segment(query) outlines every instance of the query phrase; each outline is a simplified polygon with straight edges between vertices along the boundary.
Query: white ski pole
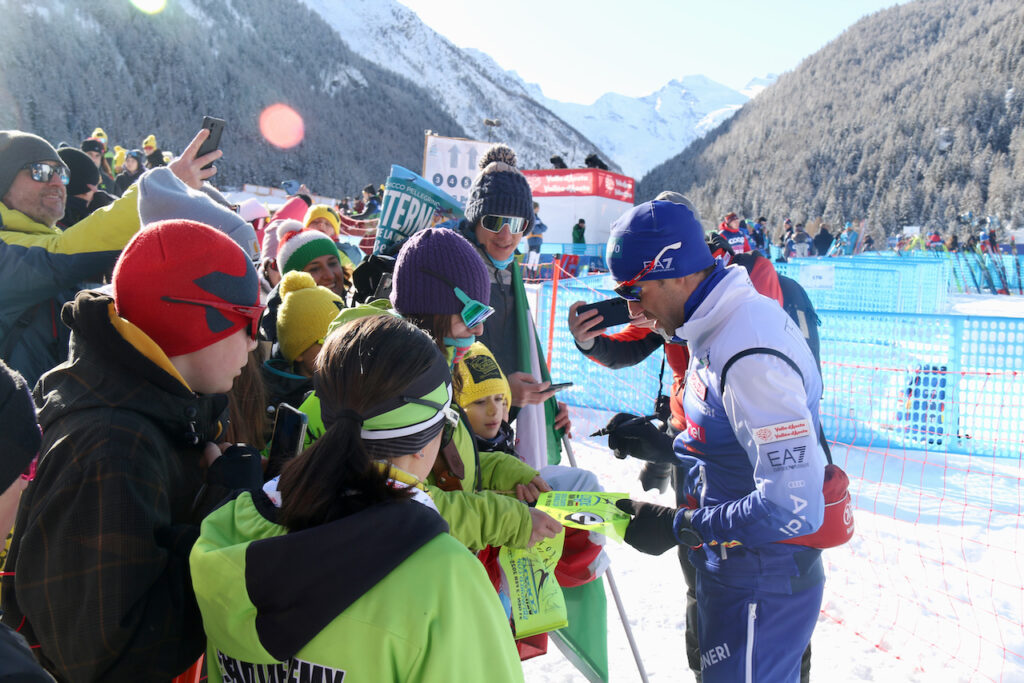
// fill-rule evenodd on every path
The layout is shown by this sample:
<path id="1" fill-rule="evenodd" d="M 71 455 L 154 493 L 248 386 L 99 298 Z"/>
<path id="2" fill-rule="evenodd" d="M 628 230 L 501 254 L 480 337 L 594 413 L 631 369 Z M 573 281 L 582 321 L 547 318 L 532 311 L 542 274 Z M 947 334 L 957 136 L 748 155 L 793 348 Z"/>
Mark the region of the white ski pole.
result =
<path id="1" fill-rule="evenodd" d="M 608 580 L 608 585 L 611 592 L 619 614 L 620 620 L 622 624 L 639 672 L 642 683 L 650 683 L 644 666 L 619 593 L 613 577 L 610 565 L 604 573 Z M 562 439 L 571 467 L 578 467 L 570 441 L 567 436 L 563 435 Z"/>

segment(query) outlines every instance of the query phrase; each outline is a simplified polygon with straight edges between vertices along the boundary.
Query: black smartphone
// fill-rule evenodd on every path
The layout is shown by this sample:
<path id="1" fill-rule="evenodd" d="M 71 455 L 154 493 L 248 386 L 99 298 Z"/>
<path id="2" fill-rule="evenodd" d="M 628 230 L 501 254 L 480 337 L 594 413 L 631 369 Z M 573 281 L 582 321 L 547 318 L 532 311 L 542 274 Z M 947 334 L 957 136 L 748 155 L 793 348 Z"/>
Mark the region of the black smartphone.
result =
<path id="1" fill-rule="evenodd" d="M 308 421 L 308 417 L 300 411 L 287 403 L 280 403 L 277 408 L 273 432 L 268 454 L 268 462 L 264 477 L 268 480 L 278 475 L 285 462 L 299 454 L 303 450 Z"/>
<path id="2" fill-rule="evenodd" d="M 600 301 L 582 306 L 577 309 L 577 315 L 583 314 L 584 312 L 592 310 L 597 310 L 598 314 L 602 316 L 603 320 L 599 329 L 620 325 L 629 322 L 630 318 L 626 300 L 619 297 L 609 299 Z"/>
<path id="3" fill-rule="evenodd" d="M 225 120 L 209 116 L 204 116 L 202 124 L 202 128 L 208 130 L 209 134 L 206 140 L 202 143 L 200 148 L 197 153 L 197 158 L 218 150 L 222 133 L 225 125 Z M 202 167 L 202 171 L 212 166 L 212 162 Z"/>
<path id="4" fill-rule="evenodd" d="M 573 382 L 566 382 L 562 383 L 553 383 L 548 387 L 547 391 L 551 391 L 558 392 L 573 386 Z"/>

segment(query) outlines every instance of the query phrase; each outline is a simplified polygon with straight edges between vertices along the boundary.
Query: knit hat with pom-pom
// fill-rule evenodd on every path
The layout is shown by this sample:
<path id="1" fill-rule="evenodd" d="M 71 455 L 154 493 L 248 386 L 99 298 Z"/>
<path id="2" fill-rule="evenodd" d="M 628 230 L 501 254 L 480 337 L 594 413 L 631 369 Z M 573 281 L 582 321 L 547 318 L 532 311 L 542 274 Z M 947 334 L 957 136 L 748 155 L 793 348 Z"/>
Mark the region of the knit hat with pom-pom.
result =
<path id="1" fill-rule="evenodd" d="M 277 334 L 280 351 L 285 359 L 292 362 L 315 343 L 322 343 L 329 325 L 344 307 L 342 299 L 325 287 L 317 286 L 312 276 L 307 273 L 294 271 L 286 273 L 279 286 L 281 303 L 277 311 Z"/>
<path id="2" fill-rule="evenodd" d="M 528 222 L 526 232 L 532 229 L 534 218 L 532 207 L 533 199 L 531 190 L 526 178 L 516 167 L 517 161 L 515 153 L 508 145 L 498 144 L 491 147 L 481 158 L 479 162 L 480 171 L 470 188 L 464 211 L 467 221 L 475 226 L 484 215 L 500 215 L 526 218 Z"/>
<path id="3" fill-rule="evenodd" d="M 277 263 L 279 272 L 283 275 L 291 271 L 302 270 L 314 259 L 323 256 L 333 256 L 342 261 L 337 247 L 331 239 L 317 230 L 305 229 L 298 232 L 294 232 L 283 235 L 279 232 L 280 241 L 277 253 Z"/>

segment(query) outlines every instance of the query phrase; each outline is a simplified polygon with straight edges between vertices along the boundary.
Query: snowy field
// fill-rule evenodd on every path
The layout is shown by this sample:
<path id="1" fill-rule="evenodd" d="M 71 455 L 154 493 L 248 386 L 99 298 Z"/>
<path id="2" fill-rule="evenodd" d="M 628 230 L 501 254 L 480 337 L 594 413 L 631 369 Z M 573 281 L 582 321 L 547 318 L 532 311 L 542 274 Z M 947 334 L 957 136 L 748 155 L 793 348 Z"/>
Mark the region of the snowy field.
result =
<path id="1" fill-rule="evenodd" d="M 839 447 L 832 456 L 850 474 L 857 532 L 850 544 L 824 552 L 827 577 L 822 610 L 812 642 L 812 680 L 840 683 L 848 681 L 1024 681 L 1024 589 L 1024 532 L 1021 528 L 1020 462 L 1003 459 L 938 455 L 914 451 L 889 452 Z M 624 545 L 608 542 L 612 569 L 650 681 L 691 681 L 684 650 L 684 584 L 674 552 L 651 558 Z M 615 459 L 606 448 L 606 439 L 584 437 L 606 423 L 609 413 L 573 408 L 574 451 L 579 465 L 596 473 L 607 491 L 628 492 L 634 498 L 673 505 L 672 493 L 643 492 L 637 480 L 642 462 Z M 641 679 L 610 595 L 608 602 L 608 641 L 610 676 L 612 681 L 637 681 Z M 584 679 L 552 644 L 547 655 L 523 663 L 529 683 L 580 681 Z"/>

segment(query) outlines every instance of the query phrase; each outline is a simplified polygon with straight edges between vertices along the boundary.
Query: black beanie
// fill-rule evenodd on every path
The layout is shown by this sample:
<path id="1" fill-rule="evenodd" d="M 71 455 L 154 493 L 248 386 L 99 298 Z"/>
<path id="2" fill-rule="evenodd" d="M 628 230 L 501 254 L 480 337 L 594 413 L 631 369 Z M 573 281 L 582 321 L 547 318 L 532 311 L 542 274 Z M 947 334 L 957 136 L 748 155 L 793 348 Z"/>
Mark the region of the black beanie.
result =
<path id="1" fill-rule="evenodd" d="M 89 185 L 98 186 L 100 181 L 100 172 L 90 157 L 82 151 L 69 147 L 64 147 L 57 150 L 57 154 L 70 171 L 70 181 L 67 187 L 68 195 L 78 195 L 90 191 Z"/>
<path id="2" fill-rule="evenodd" d="M 26 382 L 23 377 L 0 360 L 0 493 L 6 490 L 28 467 L 41 448 L 41 435 L 36 419 L 35 407 Z"/>
<path id="3" fill-rule="evenodd" d="M 102 155 L 105 153 L 105 147 L 102 142 L 102 141 L 96 138 L 88 138 L 82 141 L 80 148 L 84 152 L 96 152 Z"/>
<path id="4" fill-rule="evenodd" d="M 532 193 L 526 177 L 516 168 L 516 154 L 510 147 L 504 144 L 498 144 L 491 147 L 479 161 L 480 173 L 474 180 L 470 189 L 464 212 L 467 221 L 475 226 L 481 217 L 488 215 L 500 215 L 527 218 L 527 233 L 532 227 L 534 219 Z"/>

